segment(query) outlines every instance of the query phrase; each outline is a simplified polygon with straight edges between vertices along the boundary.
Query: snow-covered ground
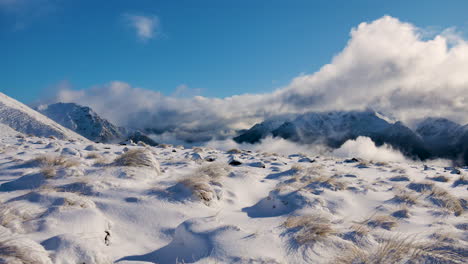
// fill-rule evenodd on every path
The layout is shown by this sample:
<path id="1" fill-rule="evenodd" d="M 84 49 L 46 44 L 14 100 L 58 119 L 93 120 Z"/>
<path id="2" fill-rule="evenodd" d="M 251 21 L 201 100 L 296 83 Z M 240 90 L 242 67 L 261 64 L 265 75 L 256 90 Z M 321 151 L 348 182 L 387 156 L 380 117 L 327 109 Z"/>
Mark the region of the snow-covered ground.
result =
<path id="1" fill-rule="evenodd" d="M 300 154 L 287 156 L 249 151 L 222 151 L 206 148 L 185 149 L 169 146 L 152 147 L 93 144 L 86 142 L 24 136 L 16 137 L 11 131 L 0 138 L 0 254 L 1 263 L 195 263 L 440 263 L 461 263 L 468 257 L 467 178 L 468 169 L 454 169 L 416 163 L 386 163 Z M 404 262 L 411 259 L 421 262 Z"/>

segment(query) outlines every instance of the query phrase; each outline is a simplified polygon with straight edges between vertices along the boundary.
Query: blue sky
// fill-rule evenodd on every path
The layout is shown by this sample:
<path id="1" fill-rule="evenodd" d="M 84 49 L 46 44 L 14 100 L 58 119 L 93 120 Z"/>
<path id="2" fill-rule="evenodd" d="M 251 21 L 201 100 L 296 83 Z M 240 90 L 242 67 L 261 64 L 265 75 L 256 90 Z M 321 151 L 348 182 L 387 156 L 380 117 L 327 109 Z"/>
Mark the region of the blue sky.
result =
<path id="1" fill-rule="evenodd" d="M 257 1 L 247 0 L 153 1 L 149 0 L 131 1 L 115 0 L 111 1 L 31 0 L 0 0 L 0 91 L 28 104 L 42 97 L 64 81 L 74 89 L 85 89 L 117 80 L 126 82 L 134 86 L 161 92 L 166 95 L 172 95 L 178 86 L 185 85 L 192 89 L 191 95 L 197 93 L 210 97 L 224 97 L 238 94 L 270 92 L 289 83 L 291 79 L 301 74 L 315 72 L 346 46 L 351 28 L 362 22 L 375 20 L 387 14 L 430 31 L 439 31 L 449 27 L 454 27 L 465 35 L 468 30 L 468 1 L 462 0 L 440 1 L 433 0 L 415 1 L 394 0 L 390 1 L 366 0 L 346 1 L 281 1 L 273 0 Z"/>

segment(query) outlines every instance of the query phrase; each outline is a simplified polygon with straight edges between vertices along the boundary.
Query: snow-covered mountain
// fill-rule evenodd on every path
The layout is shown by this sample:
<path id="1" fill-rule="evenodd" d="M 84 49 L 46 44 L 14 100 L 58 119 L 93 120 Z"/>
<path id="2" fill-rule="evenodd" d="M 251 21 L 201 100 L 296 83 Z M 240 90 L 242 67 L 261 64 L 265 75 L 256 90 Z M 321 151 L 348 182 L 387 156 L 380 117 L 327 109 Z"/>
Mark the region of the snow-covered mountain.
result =
<path id="1" fill-rule="evenodd" d="M 416 131 L 422 138 L 432 154 L 434 156 L 453 159 L 459 159 L 465 157 L 464 159 L 466 164 L 468 164 L 468 125 L 463 126 L 459 124 L 444 118 L 427 118 L 418 124 Z"/>
<path id="2" fill-rule="evenodd" d="M 307 144 L 324 144 L 335 149 L 340 146 L 349 139 L 354 139 L 360 136 L 364 136 L 369 137 L 378 145 L 386 143 L 401 151 L 408 156 L 414 156 L 424 159 L 429 157 L 429 153 L 425 148 L 421 138 L 400 122 L 392 124 L 384 119 L 379 115 L 372 111 L 335 111 L 331 112 L 313 112 L 300 115 L 293 119 L 283 121 L 276 119 L 267 121 L 257 124 L 247 131 L 233 139 L 237 142 L 254 143 L 269 135 Z"/>
<path id="3" fill-rule="evenodd" d="M 104 118 L 100 116 L 89 107 L 80 105 L 73 103 L 56 103 L 48 105 L 42 105 L 37 108 L 37 110 L 58 123 L 93 141 L 106 143 L 129 142 L 143 142 L 151 146 L 156 146 L 158 143 L 153 140 L 142 132 L 135 129 L 119 127 L 113 124 Z"/>
<path id="4" fill-rule="evenodd" d="M 65 139 L 82 140 L 87 141 L 86 139 L 72 131 L 58 124 L 54 121 L 23 104 L 13 99 L 2 93 L 0 93 L 0 123 L 14 130 L 25 134 L 29 134 L 42 137 L 51 136 L 61 139 Z"/>
<path id="5" fill-rule="evenodd" d="M 251 128 L 247 130 L 242 131 L 240 135 L 234 138 L 235 141 L 241 143 L 245 142 L 251 144 L 258 143 L 262 139 L 266 137 L 271 134 L 271 132 L 279 127 L 287 121 L 289 121 L 294 118 L 290 116 L 283 116 L 281 117 L 275 117 L 271 119 L 266 120 L 263 122 L 256 124 Z"/>
<path id="6" fill-rule="evenodd" d="M 114 125 L 107 120 L 101 117 L 90 108 L 73 103 L 56 103 L 54 104 L 38 106 L 38 111 L 62 125 L 91 140 L 99 142 L 112 142 L 120 140 L 124 137 L 125 130 Z"/>

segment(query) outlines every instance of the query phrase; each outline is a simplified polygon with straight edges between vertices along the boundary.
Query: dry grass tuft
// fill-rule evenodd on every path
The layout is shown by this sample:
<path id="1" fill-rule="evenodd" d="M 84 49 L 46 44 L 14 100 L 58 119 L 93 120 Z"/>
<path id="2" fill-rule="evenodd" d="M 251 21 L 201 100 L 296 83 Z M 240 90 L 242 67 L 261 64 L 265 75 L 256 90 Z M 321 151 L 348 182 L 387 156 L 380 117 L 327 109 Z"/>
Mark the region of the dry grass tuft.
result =
<path id="1" fill-rule="evenodd" d="M 179 182 L 188 188 L 192 191 L 193 195 L 201 200 L 206 204 L 209 204 L 213 199 L 218 198 L 215 191 L 214 191 L 212 187 L 209 183 L 199 179 L 188 178 Z"/>
<path id="2" fill-rule="evenodd" d="M 394 189 L 395 195 L 390 201 L 394 203 L 410 205 L 414 205 L 417 204 L 420 196 L 401 188 L 395 187 Z"/>
<path id="3" fill-rule="evenodd" d="M 227 154 L 238 154 L 242 153 L 242 151 L 236 148 L 234 148 L 229 150 L 228 149 Z"/>
<path id="4" fill-rule="evenodd" d="M 213 163 L 205 164 L 198 168 L 195 173 L 195 177 L 201 177 L 206 176 L 210 179 L 217 179 L 225 177 L 229 174 L 230 170 L 230 166 L 227 165 L 227 164 L 216 162 L 217 163 Z"/>
<path id="5" fill-rule="evenodd" d="M 367 225 L 361 224 L 353 224 L 350 229 L 353 231 L 358 235 L 362 237 L 368 235 L 371 231 L 371 230 Z"/>
<path id="6" fill-rule="evenodd" d="M 345 190 L 348 184 L 346 181 L 343 181 L 336 177 L 329 176 L 323 175 L 318 175 L 316 176 L 311 178 L 307 183 L 305 187 L 306 188 L 312 188 L 320 187 L 329 189 L 335 191 L 341 190 Z"/>
<path id="7" fill-rule="evenodd" d="M 99 154 L 100 153 L 95 152 L 94 152 L 87 154 L 86 159 L 99 159 L 103 157 Z"/>
<path id="8" fill-rule="evenodd" d="M 55 167 L 43 167 L 40 171 L 41 174 L 46 178 L 52 178 L 56 176 L 57 175 L 57 171 Z"/>
<path id="9" fill-rule="evenodd" d="M 108 165 L 112 163 L 108 158 L 104 157 L 100 156 L 102 157 L 100 157 L 96 159 L 95 158 L 94 165 L 99 166 L 104 166 Z"/>
<path id="10" fill-rule="evenodd" d="M 463 175 L 460 175 L 458 179 L 453 182 L 453 187 L 456 187 L 460 185 L 468 185 L 468 180 L 465 175 L 461 174 Z"/>
<path id="11" fill-rule="evenodd" d="M 17 237 L 14 237 L 5 230 L 1 230 L 3 231 L 0 235 L 0 263 L 23 264 L 51 264 L 52 262 L 49 257 L 47 253 L 42 246 L 31 240 Z"/>
<path id="12" fill-rule="evenodd" d="M 369 218 L 358 224 L 363 224 L 373 228 L 377 228 L 379 227 L 387 230 L 391 230 L 397 226 L 397 220 L 395 217 L 388 215 L 374 215 Z"/>
<path id="13" fill-rule="evenodd" d="M 117 157 L 114 161 L 114 164 L 118 166 L 139 167 L 143 167 L 158 168 L 159 171 L 159 165 L 150 151 L 146 149 L 131 149 Z"/>
<path id="14" fill-rule="evenodd" d="M 305 167 L 302 165 L 298 163 L 296 163 L 292 165 L 291 166 L 290 170 L 297 172 L 300 172 L 305 170 Z"/>
<path id="15" fill-rule="evenodd" d="M 78 160 L 70 159 L 64 156 L 60 155 L 61 156 L 55 155 L 42 155 L 33 159 L 32 162 L 38 164 L 39 167 L 56 167 L 67 168 L 79 166 L 80 164 Z"/>
<path id="16" fill-rule="evenodd" d="M 305 245 L 313 243 L 326 238 L 336 233 L 332 226 L 330 219 L 322 215 L 316 214 L 311 215 L 292 216 L 287 219 L 282 225 L 294 233 L 293 237 L 296 242 L 301 245 Z"/>
<path id="17" fill-rule="evenodd" d="M 384 239 L 374 246 L 369 248 L 361 248 L 354 246 L 351 247 L 345 252 L 331 262 L 335 264 L 393 264 L 438 263 L 449 263 L 454 264 L 463 263 L 464 260 L 462 255 L 456 252 L 444 249 L 438 243 L 426 242 L 418 242 L 414 239 L 395 236 L 395 237 Z"/>
<path id="18" fill-rule="evenodd" d="M 64 156 L 52 155 L 42 155 L 33 159 L 30 163 L 37 164 L 41 168 L 40 173 L 46 178 L 54 178 L 57 174 L 57 169 L 62 168 L 70 168 L 80 166 L 80 162 L 77 160 L 68 158 Z"/>
<path id="19" fill-rule="evenodd" d="M 434 186 L 432 190 L 428 195 L 428 199 L 436 205 L 444 208 L 454 213 L 456 215 L 454 216 L 459 216 L 464 212 L 464 208 L 462 202 L 456 197 L 450 194 L 449 192 L 442 188 L 437 186 Z"/>
<path id="20" fill-rule="evenodd" d="M 194 174 L 178 182 L 192 191 L 193 195 L 201 200 L 208 205 L 215 199 L 220 199 L 219 195 L 215 189 L 220 187 L 223 185 L 218 181 L 228 175 L 230 171 L 230 167 L 223 163 L 210 163 L 201 166 L 196 170 Z"/>

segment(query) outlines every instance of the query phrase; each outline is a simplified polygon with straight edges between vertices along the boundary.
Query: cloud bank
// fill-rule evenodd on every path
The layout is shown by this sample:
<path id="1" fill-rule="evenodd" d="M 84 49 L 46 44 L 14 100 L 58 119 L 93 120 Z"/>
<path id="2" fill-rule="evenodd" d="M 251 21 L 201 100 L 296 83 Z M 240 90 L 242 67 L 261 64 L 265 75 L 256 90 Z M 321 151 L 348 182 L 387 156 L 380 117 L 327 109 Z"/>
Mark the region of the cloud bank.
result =
<path id="1" fill-rule="evenodd" d="M 298 76 L 288 85 L 271 93 L 238 95 L 226 98 L 210 98 L 199 96 L 188 98 L 165 96 L 161 93 L 134 87 L 129 84 L 117 81 L 80 91 L 64 89 L 57 94 L 56 101 L 74 102 L 90 106 L 105 117 L 119 125 L 141 128 L 150 128 L 157 133 L 169 133 L 179 140 L 197 141 L 201 140 L 222 139 L 233 135 L 237 129 L 244 129 L 263 119 L 282 114 L 335 110 L 361 110 L 370 108 L 410 124 L 414 120 L 428 116 L 446 117 L 461 123 L 468 123 L 468 55 L 468 43 L 452 29 L 448 29 L 430 38 L 422 30 L 411 24 L 402 22 L 390 16 L 386 16 L 369 23 L 364 22 L 351 30 L 350 39 L 345 48 L 317 72 L 311 74 Z M 143 26 L 142 35 L 146 34 Z"/>

